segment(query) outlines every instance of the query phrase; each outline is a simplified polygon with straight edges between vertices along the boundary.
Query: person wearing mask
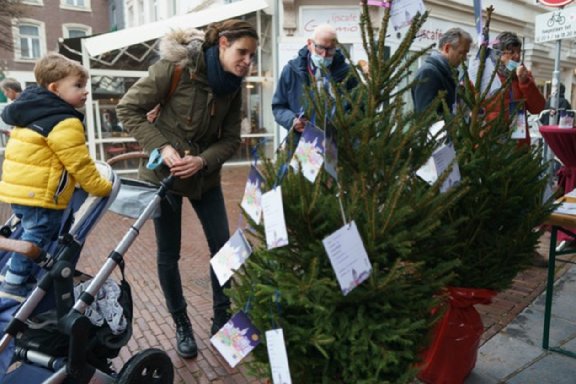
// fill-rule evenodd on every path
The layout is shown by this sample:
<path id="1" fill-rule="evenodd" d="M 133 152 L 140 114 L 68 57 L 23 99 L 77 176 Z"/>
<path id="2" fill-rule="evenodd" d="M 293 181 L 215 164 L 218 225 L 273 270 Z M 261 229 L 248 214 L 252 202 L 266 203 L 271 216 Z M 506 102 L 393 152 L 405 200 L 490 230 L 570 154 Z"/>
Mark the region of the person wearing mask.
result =
<path id="1" fill-rule="evenodd" d="M 438 50 L 432 52 L 430 56 L 426 58 L 424 63 L 417 72 L 415 78 L 414 85 L 411 91 L 415 112 L 424 112 L 429 106 L 438 96 L 440 92 L 444 92 L 444 100 L 451 110 L 456 102 L 456 96 L 457 82 L 455 70 L 467 58 L 472 42 L 472 38 L 469 33 L 460 28 L 451 28 L 444 33 L 441 37 L 438 44 Z M 439 116 L 443 116 L 443 105 L 439 104 L 436 111 Z"/>
<path id="2" fill-rule="evenodd" d="M 280 125 L 288 130 L 293 129 L 297 132 L 301 133 L 310 117 L 305 114 L 304 102 L 305 98 L 305 87 L 318 82 L 325 76 L 331 77 L 337 84 L 346 81 L 346 88 L 351 89 L 358 83 L 354 78 L 347 78 L 351 67 L 346 63 L 344 55 L 337 48 L 337 34 L 335 28 L 328 24 L 323 24 L 316 27 L 304 47 L 300 49 L 297 56 L 289 61 L 282 70 L 272 102 L 272 108 L 275 120 Z"/>
<path id="3" fill-rule="evenodd" d="M 212 257 L 229 239 L 229 227 L 221 183 L 221 170 L 223 163 L 235 154 L 241 142 L 242 80 L 248 75 L 258 42 L 257 32 L 250 23 L 240 20 L 228 20 L 209 25 L 205 32 L 193 29 L 172 31 L 162 38 L 160 45 L 160 60 L 148 69 L 149 74 L 131 87 L 117 105 L 117 114 L 123 125 L 149 153 L 159 153 L 163 164 L 153 170 L 142 167 L 138 171 L 141 179 L 158 184 L 170 173 L 176 178 L 166 198 L 162 200 L 160 217 L 154 219 L 157 247 L 157 263 L 159 280 L 168 310 L 172 315 L 176 329 L 176 345 L 178 354 L 185 358 L 197 357 L 198 349 L 187 312 L 187 303 L 183 293 L 179 264 L 182 240 L 195 241 L 181 226 L 182 204 L 184 198 L 190 202 L 203 227 Z M 230 300 L 224 293 L 230 282 L 221 287 L 211 267 L 210 273 L 213 296 L 213 316 L 210 334 L 215 334 L 229 319 Z M 161 111 L 152 123 L 146 115 L 160 103 Z M 170 91 L 177 67 L 181 72 L 176 88 Z"/>
<path id="4" fill-rule="evenodd" d="M 492 102 L 487 108 L 487 119 L 490 120 L 497 118 L 500 113 L 501 106 L 504 105 L 506 114 L 515 127 L 511 127 L 515 132 L 519 127 L 523 133 L 522 137 L 515 137 L 518 141 L 518 145 L 522 146 L 530 144 L 530 137 L 526 113 L 538 114 L 544 109 L 546 101 L 544 97 L 539 90 L 532 76 L 531 72 L 522 62 L 522 41 L 515 33 L 506 31 L 501 33 L 497 36 L 493 47 L 501 57 L 497 69 L 497 73 L 502 84 L 505 84 L 510 75 L 511 81 L 510 88 L 502 93 L 500 97 Z"/>

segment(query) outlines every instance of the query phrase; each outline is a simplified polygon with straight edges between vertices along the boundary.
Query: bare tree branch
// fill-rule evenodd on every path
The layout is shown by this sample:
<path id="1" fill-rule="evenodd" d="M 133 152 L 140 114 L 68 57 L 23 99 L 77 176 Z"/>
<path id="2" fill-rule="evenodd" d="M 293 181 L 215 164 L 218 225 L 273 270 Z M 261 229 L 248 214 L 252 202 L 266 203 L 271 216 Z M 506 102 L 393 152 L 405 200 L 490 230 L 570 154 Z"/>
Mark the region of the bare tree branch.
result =
<path id="1" fill-rule="evenodd" d="M 11 30 L 12 26 L 12 19 L 22 17 L 24 14 L 24 7 L 22 4 L 21 0 L 0 0 L 0 36 L 4 36 L 0 41 L 0 49 L 6 49 L 12 51 L 14 47 L 13 44 L 13 39 L 8 37 L 12 36 Z"/>

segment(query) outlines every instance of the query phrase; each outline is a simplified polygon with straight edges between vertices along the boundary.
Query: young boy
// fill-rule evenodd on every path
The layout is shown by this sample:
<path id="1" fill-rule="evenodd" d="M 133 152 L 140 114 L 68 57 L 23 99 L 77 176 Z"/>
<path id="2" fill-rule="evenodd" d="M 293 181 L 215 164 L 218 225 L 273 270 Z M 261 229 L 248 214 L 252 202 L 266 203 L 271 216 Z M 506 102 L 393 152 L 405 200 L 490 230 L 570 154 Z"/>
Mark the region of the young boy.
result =
<path id="1" fill-rule="evenodd" d="M 108 196 L 113 184 L 100 175 L 86 147 L 84 128 L 82 121 L 84 116 L 75 109 L 84 106 L 87 94 L 86 85 L 89 73 L 81 65 L 57 53 L 48 53 L 37 62 L 34 69 L 37 86 L 29 87 L 13 102 L 2 111 L 2 120 L 15 127 L 6 148 L 0 184 L 0 201 L 11 204 L 13 212 L 20 218 L 23 231 L 21 239 L 30 243 L 39 250 L 55 237 L 58 231 L 63 212 L 70 200 L 76 183 L 88 193 L 98 196 Z M 0 296 L 22 301 L 27 294 L 26 283 L 32 272 L 33 260 L 19 253 L 11 253 L 6 274 L 0 286 Z"/>

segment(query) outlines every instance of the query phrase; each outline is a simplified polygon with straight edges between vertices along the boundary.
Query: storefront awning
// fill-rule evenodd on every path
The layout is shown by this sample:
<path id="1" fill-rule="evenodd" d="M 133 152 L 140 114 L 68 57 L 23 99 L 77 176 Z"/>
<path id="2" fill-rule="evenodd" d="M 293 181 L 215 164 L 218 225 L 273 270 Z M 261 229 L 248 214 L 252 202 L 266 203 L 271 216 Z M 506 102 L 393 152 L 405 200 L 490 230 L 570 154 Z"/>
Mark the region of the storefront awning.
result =
<path id="1" fill-rule="evenodd" d="M 200 27 L 216 22 L 240 16 L 264 9 L 268 7 L 268 3 L 264 0 L 242 0 L 231 3 L 167 19 L 143 25 L 91 37 L 83 39 L 84 45 L 88 54 L 92 57 L 121 48 L 159 38 L 171 30 L 179 28 L 195 28 Z"/>

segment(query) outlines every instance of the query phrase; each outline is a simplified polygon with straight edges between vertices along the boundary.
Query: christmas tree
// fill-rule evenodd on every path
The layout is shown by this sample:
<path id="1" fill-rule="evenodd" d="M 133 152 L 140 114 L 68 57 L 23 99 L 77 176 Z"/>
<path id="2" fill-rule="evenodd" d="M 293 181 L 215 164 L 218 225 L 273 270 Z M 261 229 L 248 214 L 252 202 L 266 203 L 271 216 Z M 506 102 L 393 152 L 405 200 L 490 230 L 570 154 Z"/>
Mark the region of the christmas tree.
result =
<path id="1" fill-rule="evenodd" d="M 512 72 L 502 86 L 494 90 L 493 83 L 497 78 L 496 73 L 488 70 L 499 66 L 499 58 L 493 50 L 488 47 L 488 33 L 491 16 L 494 9 L 490 7 L 487 12 L 483 43 L 478 51 L 479 68 L 475 77 L 469 80 L 467 73 L 460 89 L 458 112 L 448 128 L 458 155 L 459 168 L 469 192 L 451 208 L 444 220 L 447 224 L 456 218 L 465 220 L 459 229 L 457 255 L 446 255 L 448 259 L 458 258 L 461 262 L 456 271 L 457 276 L 453 283 L 457 287 L 484 288 L 498 291 L 509 287 L 518 272 L 531 265 L 541 233 L 539 227 L 554 208 L 553 199 L 543 200 L 547 179 L 546 174 L 548 167 L 543 160 L 541 146 L 520 145 L 517 140 L 511 139 L 516 111 L 523 109 L 522 102 L 514 108 L 507 107 L 512 77 Z M 497 103 L 499 112 L 495 117 L 487 118 L 487 114 Z"/>
<path id="2" fill-rule="evenodd" d="M 427 345 L 430 328 L 437 319 L 432 310 L 441 299 L 437 294 L 451 280 L 453 268 L 460 263 L 444 256 L 457 254 L 456 238 L 459 218 L 447 223 L 441 220 L 467 190 L 464 186 L 439 193 L 446 174 L 431 186 L 415 174 L 438 147 L 436 140 L 431 139 L 428 128 L 436 121 L 436 115 L 417 116 L 406 108 L 404 100 L 410 89 L 406 84 L 410 66 L 427 51 L 408 52 L 427 15 L 415 17 L 400 46 L 389 58 L 385 57 L 386 34 L 390 18 L 390 8 L 386 9 L 378 32 L 371 23 L 367 6 L 362 4 L 361 31 L 370 69 L 367 77 L 354 67 L 350 75 L 359 82 L 352 91 L 332 82 L 327 87 L 311 88 L 306 91 L 308 116 L 313 116 L 320 129 L 335 131 L 338 152 L 337 180 L 322 169 L 312 184 L 301 172 L 293 172 L 289 166 L 296 143 L 293 134 L 289 135 L 288 143 L 275 160 L 264 160 L 260 167 L 266 181 L 264 192 L 280 186 L 289 241 L 287 246 L 271 249 L 266 248 L 265 227 L 247 218 L 253 229 L 254 252 L 234 277 L 235 283 L 229 292 L 237 309 L 244 308 L 254 325 L 262 331 L 274 328 L 283 328 L 292 380 L 297 383 L 407 383 L 414 378 L 421 351 Z M 342 292 L 322 241 L 328 236 L 352 223 L 356 225 L 372 267 L 369 277 L 345 296 Z M 250 365 L 259 377 L 271 377 L 265 342 L 253 351 Z"/>

